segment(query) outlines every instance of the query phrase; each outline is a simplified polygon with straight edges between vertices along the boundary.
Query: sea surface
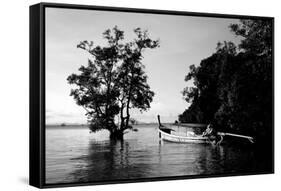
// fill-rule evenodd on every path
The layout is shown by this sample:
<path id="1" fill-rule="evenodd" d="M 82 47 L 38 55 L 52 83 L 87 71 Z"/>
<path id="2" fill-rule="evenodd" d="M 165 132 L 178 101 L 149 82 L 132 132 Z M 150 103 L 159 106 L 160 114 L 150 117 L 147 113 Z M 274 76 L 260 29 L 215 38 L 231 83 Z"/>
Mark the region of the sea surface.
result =
<path id="1" fill-rule="evenodd" d="M 124 136 L 124 141 L 110 141 L 108 131 L 101 131 L 97 133 L 90 133 L 89 129 L 85 126 L 67 126 L 63 127 L 57 126 L 46 126 L 46 184 L 63 183 L 91 182 L 100 181 L 108 181 L 124 179 L 133 179 L 163 177 L 191 175 L 214 175 L 238 173 L 252 173 L 262 171 L 264 166 L 261 161 L 257 157 L 259 156 L 252 147 L 223 145 L 216 147 L 210 144 L 186 144 L 165 142 L 159 139 L 157 129 L 157 125 L 136 125 L 135 127 L 138 131 L 131 131 Z M 177 131 L 182 132 L 187 130 L 184 128 L 178 128 Z"/>

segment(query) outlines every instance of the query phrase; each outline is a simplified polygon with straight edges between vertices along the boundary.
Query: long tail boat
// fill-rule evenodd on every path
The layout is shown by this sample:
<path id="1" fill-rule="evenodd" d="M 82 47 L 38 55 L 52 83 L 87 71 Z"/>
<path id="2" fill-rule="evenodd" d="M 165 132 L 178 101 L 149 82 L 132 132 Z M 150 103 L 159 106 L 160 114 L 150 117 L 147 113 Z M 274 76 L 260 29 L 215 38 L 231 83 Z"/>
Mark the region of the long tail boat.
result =
<path id="1" fill-rule="evenodd" d="M 159 138 L 166 141 L 178 143 L 209 143 L 217 145 L 221 144 L 225 136 L 239 137 L 240 138 L 248 139 L 250 143 L 254 143 L 254 138 L 249 136 L 242 135 L 230 133 L 219 132 L 217 133 L 217 137 L 212 137 L 200 135 L 191 132 L 187 132 L 185 136 L 174 134 L 176 133 L 172 133 L 176 130 L 169 128 L 161 124 L 160 117 L 158 114 L 158 123 L 159 125 L 158 130 L 159 134 Z"/>

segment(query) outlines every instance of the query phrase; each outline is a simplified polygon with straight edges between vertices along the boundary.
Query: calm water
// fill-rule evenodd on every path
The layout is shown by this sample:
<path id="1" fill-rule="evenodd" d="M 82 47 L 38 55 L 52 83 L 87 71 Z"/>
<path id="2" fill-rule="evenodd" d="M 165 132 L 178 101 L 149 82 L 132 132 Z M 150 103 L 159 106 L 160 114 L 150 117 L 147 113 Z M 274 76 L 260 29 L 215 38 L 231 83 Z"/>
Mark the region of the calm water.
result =
<path id="1" fill-rule="evenodd" d="M 46 132 L 46 183 L 92 182 L 94 181 L 144 178 L 170 176 L 192 175 L 205 174 L 216 174 L 242 172 L 254 172 L 258 169 L 260 164 L 257 162 L 255 153 L 252 148 L 242 147 L 225 146 L 215 147 L 211 145 L 201 144 L 182 144 L 159 141 L 156 126 L 151 125 L 149 126 L 139 125 L 135 127 L 140 131 L 127 133 L 123 142 L 113 142 L 108 139 L 108 134 L 105 130 L 98 133 L 89 133 L 88 127 L 47 127 Z"/>

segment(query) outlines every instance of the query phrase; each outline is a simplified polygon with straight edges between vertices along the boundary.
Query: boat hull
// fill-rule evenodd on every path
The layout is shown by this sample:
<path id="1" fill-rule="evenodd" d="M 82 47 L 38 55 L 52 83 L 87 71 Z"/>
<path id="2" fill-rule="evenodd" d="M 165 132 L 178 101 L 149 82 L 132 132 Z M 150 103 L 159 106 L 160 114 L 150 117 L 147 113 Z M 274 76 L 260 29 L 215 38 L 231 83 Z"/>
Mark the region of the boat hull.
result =
<path id="1" fill-rule="evenodd" d="M 207 137 L 199 136 L 181 136 L 169 134 L 165 132 L 160 129 L 158 129 L 159 135 L 159 137 L 163 140 L 171 142 L 180 143 L 210 143 L 209 139 Z"/>

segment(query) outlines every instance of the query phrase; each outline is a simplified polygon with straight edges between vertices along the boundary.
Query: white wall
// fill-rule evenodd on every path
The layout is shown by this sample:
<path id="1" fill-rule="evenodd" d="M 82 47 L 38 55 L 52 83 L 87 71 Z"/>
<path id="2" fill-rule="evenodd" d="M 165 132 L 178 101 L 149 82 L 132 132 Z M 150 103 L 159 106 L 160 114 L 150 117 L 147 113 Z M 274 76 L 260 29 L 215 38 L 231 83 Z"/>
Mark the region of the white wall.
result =
<path id="1" fill-rule="evenodd" d="M 1 59 L 0 66 L 0 112 L 1 126 L 0 135 L 0 190 L 36 190 L 35 188 L 28 186 L 28 97 L 28 78 L 29 66 L 28 64 L 29 20 L 28 6 L 39 2 L 35 0 L 12 0 L 1 2 L 0 21 L 0 50 Z M 239 0 L 232 1 L 220 0 L 205 1 L 201 0 L 194 0 L 190 1 L 186 0 L 159 1 L 153 0 L 98 0 L 94 1 L 88 0 L 61 0 L 57 2 L 81 4 L 143 8 L 203 12 L 253 15 L 272 16 L 276 17 L 275 28 L 276 57 L 275 64 L 275 74 L 280 73 L 280 56 L 278 55 L 280 48 L 280 7 L 277 0 L 257 0 L 253 1 Z M 275 79 L 276 87 L 275 104 L 276 122 L 275 126 L 276 132 L 276 175 L 266 175 L 220 178 L 200 179 L 145 183 L 114 185 L 110 185 L 91 187 L 90 186 L 59 189 L 53 190 L 105 190 L 112 191 L 117 189 L 122 190 L 150 190 L 154 189 L 173 190 L 177 189 L 184 190 L 242 190 L 246 189 L 253 190 L 275 190 L 279 186 L 278 181 L 281 181 L 280 168 L 280 116 L 281 109 L 280 96 L 280 80 L 280 76 L 276 75 Z"/>

